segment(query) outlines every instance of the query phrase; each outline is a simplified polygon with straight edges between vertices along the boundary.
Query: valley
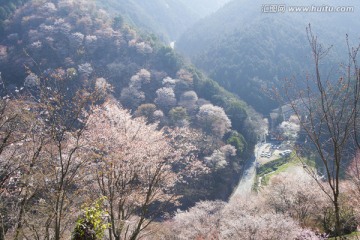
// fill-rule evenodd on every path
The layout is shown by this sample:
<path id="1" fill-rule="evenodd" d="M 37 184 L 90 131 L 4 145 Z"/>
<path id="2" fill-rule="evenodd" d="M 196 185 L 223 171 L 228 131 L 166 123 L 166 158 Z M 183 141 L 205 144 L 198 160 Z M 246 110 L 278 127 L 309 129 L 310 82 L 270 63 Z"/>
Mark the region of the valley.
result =
<path id="1" fill-rule="evenodd" d="M 220 240 L 247 239 L 311 240 L 350 239 L 359 235 L 360 217 L 360 137 L 359 12 L 359 1 L 349 0 L 344 6 L 335 0 L 302 1 L 288 0 L 285 5 L 265 1 L 235 0 L 119 0 L 14 0 L 0 1 L 0 240 L 10 239 L 133 240 L 139 239 L 160 240 L 216 239 Z M 320 6 L 329 9 L 350 9 L 346 11 L 305 10 Z"/>

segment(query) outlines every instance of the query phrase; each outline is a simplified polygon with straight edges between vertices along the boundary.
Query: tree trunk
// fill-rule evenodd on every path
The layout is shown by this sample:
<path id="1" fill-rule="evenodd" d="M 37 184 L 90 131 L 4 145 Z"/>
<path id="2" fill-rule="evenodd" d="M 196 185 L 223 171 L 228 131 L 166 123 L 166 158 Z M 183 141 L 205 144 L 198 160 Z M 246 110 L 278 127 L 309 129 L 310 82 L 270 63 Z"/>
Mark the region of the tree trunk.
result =
<path id="1" fill-rule="evenodd" d="M 335 215 L 335 239 L 337 239 L 337 237 L 341 236 L 341 231 L 340 214 L 340 208 L 338 200 L 338 196 L 337 193 L 334 197 L 334 201 Z"/>
<path id="2" fill-rule="evenodd" d="M 0 233 L 0 240 L 5 240 L 5 229 L 4 220 L 3 216 L 1 216 L 1 220 Z"/>
<path id="3" fill-rule="evenodd" d="M 17 219 L 16 233 L 14 238 L 15 240 L 19 239 L 19 237 L 20 231 L 22 227 L 22 219 L 25 211 L 25 207 L 27 195 L 26 197 L 26 194 L 21 202 L 21 207 L 19 212 L 18 221 Z"/>

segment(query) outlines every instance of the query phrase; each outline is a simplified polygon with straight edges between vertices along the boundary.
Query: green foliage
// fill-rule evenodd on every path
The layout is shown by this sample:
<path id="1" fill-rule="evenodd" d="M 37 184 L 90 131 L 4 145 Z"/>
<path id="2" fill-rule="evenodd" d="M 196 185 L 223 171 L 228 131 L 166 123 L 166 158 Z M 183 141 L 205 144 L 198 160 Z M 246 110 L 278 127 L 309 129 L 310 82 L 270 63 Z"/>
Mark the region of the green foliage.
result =
<path id="1" fill-rule="evenodd" d="M 0 7 L 0 19 L 6 19 L 7 15 L 7 14 L 6 10 L 2 7 Z"/>
<path id="2" fill-rule="evenodd" d="M 306 74 L 311 68 L 309 49 L 307 45 L 306 27 L 310 22 L 322 39 L 326 39 L 324 47 L 334 45 L 332 58 L 323 70 L 327 73 L 339 61 L 346 61 L 338 56 L 340 51 L 347 51 L 344 41 L 347 33 L 354 42 L 359 34 L 354 30 L 360 27 L 359 19 L 354 20 L 353 14 L 313 15 L 293 14 L 289 13 L 279 14 L 263 14 L 260 9 L 261 3 L 248 0 L 240 0 L 231 2 L 212 15 L 199 21 L 185 32 L 177 42 L 176 49 L 189 56 L 195 65 L 207 72 L 208 76 L 216 81 L 226 89 L 236 94 L 260 112 L 266 114 L 278 105 L 268 90 L 274 87 L 280 89 L 284 86 L 284 79 L 296 77 L 301 85 Z M 357 27 L 349 28 L 347 22 L 353 22 Z M 312 4 L 310 0 L 305 0 L 305 4 Z M 287 4 L 296 1 L 290 0 Z M 354 3 L 358 8 L 358 3 Z"/>
<path id="3" fill-rule="evenodd" d="M 183 107 L 174 107 L 176 108 L 172 108 L 169 112 L 169 117 L 173 125 L 184 120 L 187 120 L 188 118 L 187 112 L 185 108 Z"/>
<path id="4" fill-rule="evenodd" d="M 254 119 L 258 118 L 255 111 L 248 106 L 245 102 L 241 100 L 235 95 L 227 91 L 218 84 L 218 83 L 211 79 L 207 78 L 200 72 L 194 68 L 188 69 L 193 75 L 194 88 L 197 93 L 199 97 L 204 98 L 223 108 L 230 119 L 232 123 L 232 129 L 235 130 L 243 136 L 244 138 L 245 154 L 252 154 L 252 152 L 256 143 L 256 129 L 253 127 L 245 125 L 245 120 L 250 118 Z"/>
<path id="5" fill-rule="evenodd" d="M 217 97 L 219 97 L 219 94 L 221 90 L 219 84 L 211 80 L 207 79 L 203 81 L 202 81 L 200 86 L 199 86 L 201 90 L 199 93 L 200 96 L 206 99 L 216 100 Z M 218 98 L 217 100 L 218 104 L 220 102 Z"/>
<path id="6" fill-rule="evenodd" d="M 1 0 L 0 3 L 0 39 L 4 37 L 4 20 L 5 20 L 11 17 L 11 14 L 20 6 L 27 2 L 29 0 L 12 0 L 8 1 L 4 0 Z"/>
<path id="7" fill-rule="evenodd" d="M 242 129 L 243 129 L 246 118 L 247 120 L 248 115 L 245 104 L 235 99 L 231 99 L 233 100 L 226 101 L 225 104 L 225 111 L 229 117 L 232 123 L 232 128 L 238 130 L 238 131 Z"/>
<path id="8" fill-rule="evenodd" d="M 257 173 L 259 176 L 264 175 L 277 170 L 279 167 L 288 162 L 289 162 L 289 158 L 287 157 L 283 157 L 285 158 L 280 158 L 264 164 L 260 166 L 257 170 Z"/>
<path id="9" fill-rule="evenodd" d="M 180 70 L 181 66 L 184 64 L 182 58 L 177 54 L 170 47 L 162 46 L 161 46 L 159 50 L 158 50 L 154 59 L 153 58 L 153 63 L 157 69 L 167 69 L 168 74 L 173 76 L 177 73 L 176 72 Z"/>
<path id="10" fill-rule="evenodd" d="M 75 79 L 76 78 L 78 74 L 76 69 L 74 68 L 69 68 L 67 69 L 66 70 L 67 78 L 71 79 Z"/>
<path id="11" fill-rule="evenodd" d="M 228 138 L 227 138 L 226 142 L 231 145 L 235 147 L 237 151 L 237 155 L 239 156 L 243 155 L 242 154 L 246 149 L 246 145 L 247 145 L 245 140 L 243 136 L 236 131 L 231 131 Z"/>
<path id="12" fill-rule="evenodd" d="M 124 23 L 124 19 L 123 17 L 119 15 L 120 16 L 117 16 L 113 19 L 112 28 L 116 30 L 121 29 L 123 27 Z"/>
<path id="13" fill-rule="evenodd" d="M 152 122 L 153 120 L 153 115 L 156 110 L 156 106 L 155 104 L 147 103 L 148 104 L 143 104 L 139 106 L 135 112 L 135 116 L 138 117 L 142 117 L 140 116 L 146 117 L 149 122 Z"/>
<path id="14" fill-rule="evenodd" d="M 356 231 L 359 223 L 356 218 L 354 210 L 352 206 L 348 206 L 344 205 L 340 208 L 340 222 L 341 230 L 340 234 L 342 235 L 349 234 Z M 330 207 L 325 210 L 323 222 L 323 226 L 325 231 L 326 232 L 332 236 L 336 236 L 335 227 L 335 213 L 333 208 L 331 207 Z"/>
<path id="15" fill-rule="evenodd" d="M 5 9 L 6 14 L 5 16 L 1 15 L 1 20 L 5 20 L 6 18 L 10 17 L 10 14 L 13 13 L 16 9 L 18 7 L 22 5 L 28 1 L 29 0 L 11 0 L 9 1 L 4 0 L 0 1 L 0 9 L 1 7 L 4 11 Z"/>
<path id="16" fill-rule="evenodd" d="M 27 75 L 23 70 L 24 65 L 35 72 L 39 76 L 50 79 L 57 76 L 61 76 L 67 80 L 62 82 L 62 92 L 70 91 L 81 82 L 85 82 L 91 85 L 99 78 L 105 79 L 113 88 L 112 96 L 120 101 L 121 105 L 135 112 L 135 116 L 147 116 L 149 123 L 159 119 L 161 127 L 167 124 L 181 126 L 189 124 L 193 127 L 204 128 L 197 123 L 196 115 L 201 105 L 209 101 L 221 107 L 233 122 L 235 130 L 240 134 L 228 141 L 238 149 L 238 164 L 246 153 L 252 154 L 253 143 L 247 141 L 250 132 L 254 132 L 254 129 L 246 127 L 244 121 L 250 117 L 248 106 L 234 95 L 226 91 L 218 84 L 190 66 L 186 65 L 184 59 L 171 48 L 164 45 L 153 35 L 149 36 L 128 25 L 126 21 L 126 14 L 119 17 L 107 17 L 105 13 L 100 14 L 94 6 L 81 7 L 89 2 L 71 2 L 68 8 L 59 7 L 49 16 L 40 12 L 39 3 L 30 2 L 26 9 L 13 17 L 9 23 L 5 37 L 12 33 L 14 41 L 7 41 L 8 56 L 0 66 L 0 70 L 7 84 L 22 86 Z M 211 148 L 205 145 L 199 153 L 201 159 L 210 155 L 216 144 L 220 145 L 224 143 L 221 138 L 230 128 L 230 124 L 223 125 L 224 121 L 211 121 L 209 128 L 209 143 L 213 142 Z M 234 168 L 230 163 L 223 176 L 222 186 L 210 193 L 201 193 L 200 199 L 213 194 L 213 198 L 220 194 L 224 196 L 231 191 L 240 167 Z M 163 80 L 167 77 L 174 79 L 174 86 L 166 87 L 175 91 L 171 99 L 170 104 L 160 111 L 153 103 L 157 98 L 156 91 L 164 87 Z M 180 107 L 182 93 L 194 90 L 196 98 L 189 106 L 185 105 Z M 140 69 L 146 69 L 152 75 L 145 81 L 131 82 L 132 77 L 138 73 Z M 214 180 L 209 182 L 201 191 L 197 188 L 198 192 L 204 191 L 218 182 Z M 36 21 L 35 25 L 28 23 L 24 25 L 24 18 Z M 38 38 L 42 46 L 30 47 Z M 46 30 L 47 41 L 45 41 L 41 32 Z M 58 20 L 63 23 L 59 25 L 52 24 Z M 221 136 L 214 142 L 213 136 Z M 223 185 L 228 185 L 225 193 Z M 82 52 L 74 51 L 75 47 Z M 208 177 L 213 179 L 212 172 Z M 26 48 L 27 56 L 23 55 Z M 57 33 L 62 30 L 62 34 Z M 199 100 L 197 96 L 203 98 Z M 32 38 L 28 37 L 33 34 Z"/>
<path id="17" fill-rule="evenodd" d="M 98 240 L 103 239 L 104 231 L 110 227 L 110 224 L 105 222 L 104 217 L 107 211 L 103 210 L 103 205 L 106 198 L 102 197 L 90 206 L 88 207 L 84 207 L 83 211 L 83 215 L 77 220 L 75 229 L 74 230 L 72 240 Z"/>

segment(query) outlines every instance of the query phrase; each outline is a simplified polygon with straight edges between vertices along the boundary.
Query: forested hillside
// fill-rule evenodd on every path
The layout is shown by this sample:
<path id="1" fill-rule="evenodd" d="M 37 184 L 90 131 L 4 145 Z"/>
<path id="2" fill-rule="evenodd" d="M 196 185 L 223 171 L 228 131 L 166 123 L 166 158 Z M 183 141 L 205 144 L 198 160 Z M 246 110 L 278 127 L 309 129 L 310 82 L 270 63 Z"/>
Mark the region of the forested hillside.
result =
<path id="1" fill-rule="evenodd" d="M 1 156 L 0 160 L 2 236 L 33 238 L 37 235 L 46 236 L 51 232 L 57 240 L 71 232 L 83 206 L 104 197 L 113 204 L 119 204 L 115 209 L 107 205 L 111 220 L 120 224 L 112 224 L 111 234 L 118 236 L 129 234 L 135 238 L 140 231 L 135 225 L 144 226 L 176 207 L 187 208 L 200 199 L 227 199 L 238 180 L 243 163 L 252 153 L 260 126 L 264 124 L 260 116 L 244 103 L 191 66 L 185 65 L 181 57 L 154 37 L 138 33 L 136 28 L 98 8 L 93 2 L 64 0 L 58 1 L 42 1 L 28 2 L 13 13 L 4 23 L 4 33 L 0 39 L 1 105 Z M 125 222 L 129 230 L 121 229 Z"/>
<path id="2" fill-rule="evenodd" d="M 214 12 L 225 4 L 229 0 L 213 0 L 209 1 L 199 0 L 195 1 L 183 0 L 155 0 L 151 1 L 143 0 L 138 1 L 130 0 L 120 0 L 122 1 L 109 0 L 105 1 L 101 0 L 97 0 L 98 4 L 106 9 L 114 15 L 121 14 L 125 20 L 139 27 L 147 32 L 151 32 L 157 35 L 159 38 L 167 43 L 177 40 L 180 35 L 188 28 L 192 26 L 196 21 Z"/>
<path id="3" fill-rule="evenodd" d="M 337 62 L 347 61 L 342 53 L 347 52 L 346 39 L 346 33 L 354 43 L 359 36 L 357 30 L 360 24 L 355 12 L 347 13 L 323 13 L 305 12 L 266 13 L 262 12 L 262 6 L 269 3 L 262 1 L 258 2 L 242 0 L 244 1 L 233 1 L 214 14 L 200 21 L 182 35 L 176 45 L 178 50 L 191 58 L 196 65 L 207 72 L 210 76 L 227 89 L 237 94 L 248 103 L 263 113 L 267 113 L 276 106 L 276 102 L 270 98 L 267 90 L 273 87 L 280 88 L 283 84 L 285 78 L 298 78 L 300 83 L 312 67 L 309 64 L 311 60 L 306 32 L 306 28 L 309 23 L 320 38 L 324 39 L 323 44 L 327 47 L 333 46 L 327 67 L 324 72 L 334 68 Z M 335 6 L 340 5 L 334 1 L 317 1 L 315 5 L 314 1 L 304 1 L 300 4 L 294 1 L 286 1 L 286 8 L 292 5 L 310 6 L 314 5 Z M 359 7 L 358 1 L 349 1 L 344 5 Z"/>
<path id="4" fill-rule="evenodd" d="M 206 1 L 202 0 L 195 1 L 187 0 L 181 0 L 185 5 L 197 14 L 201 18 L 206 16 L 215 12 L 226 4 L 230 0 L 210 0 Z"/>
<path id="5" fill-rule="evenodd" d="M 157 90 L 161 88 L 172 89 L 176 102 L 169 103 L 164 109 L 165 116 L 171 108 L 181 103 L 182 94 L 195 89 L 196 93 L 195 99 L 202 98 L 222 107 L 228 112 L 235 130 L 241 132 L 245 135 L 248 128 L 244 127 L 248 115 L 251 111 L 247 110 L 246 104 L 224 90 L 217 84 L 190 66 L 186 66 L 179 55 L 150 36 L 139 35 L 136 30 L 123 22 L 119 22 L 117 18 L 112 18 L 103 11 L 96 9 L 95 5 L 89 4 L 83 7 L 81 2 L 72 9 L 73 3 L 69 1 L 61 1 L 58 9 L 50 3 L 34 3 L 34 10 L 24 8 L 15 15 L 13 20 L 8 23 L 6 32 L 2 37 L 3 50 L 1 71 L 7 90 L 20 89 L 29 73 L 24 70 L 29 70 L 40 76 L 50 74 L 60 68 L 67 74 L 72 73 L 74 78 L 78 80 L 83 71 L 97 78 L 104 78 L 113 88 L 112 94 L 116 97 L 123 100 L 122 104 L 135 112 L 139 105 L 146 103 L 153 103 L 158 95 Z M 58 18 L 49 20 L 51 14 L 59 14 Z M 45 11 L 37 16 L 33 11 Z M 84 17 L 74 10 L 83 11 Z M 250 143 L 254 136 L 249 132 Z"/>
<path id="6" fill-rule="evenodd" d="M 0 2 L 0 35 L 2 35 L 4 30 L 4 21 L 10 17 L 17 8 L 18 7 L 22 5 L 29 0 L 25 0 L 11 1 L 3 0 L 1 1 Z"/>
<path id="7" fill-rule="evenodd" d="M 266 13 L 261 11 L 267 2 L 212 0 L 208 1 L 172 0 L 27 0 L 0 1 L 1 26 L 0 43 L 0 239 L 77 240 L 179 240 L 236 239 L 323 240 L 334 237 L 357 237 L 360 224 L 360 114 L 359 33 L 358 2 L 352 1 L 356 11 L 344 14 Z M 280 103 L 287 104 L 272 111 L 268 120 L 255 111 L 267 114 Z M 174 49 L 168 45 L 181 34 L 181 39 Z M 277 103 L 270 97 L 270 92 L 277 94 Z M 320 0 L 316 4 L 337 4 Z M 196 65 L 192 65 L 186 58 L 190 58 Z M 176 49 L 187 55 L 182 57 Z"/>

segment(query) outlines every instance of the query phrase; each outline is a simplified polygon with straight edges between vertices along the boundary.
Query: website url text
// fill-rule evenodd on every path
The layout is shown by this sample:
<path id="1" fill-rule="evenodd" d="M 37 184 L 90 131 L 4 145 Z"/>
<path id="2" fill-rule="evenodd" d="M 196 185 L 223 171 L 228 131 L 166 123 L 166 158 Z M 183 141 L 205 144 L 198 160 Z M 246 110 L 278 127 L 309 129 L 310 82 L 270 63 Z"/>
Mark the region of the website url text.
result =
<path id="1" fill-rule="evenodd" d="M 261 10 L 264 13 L 280 13 L 291 12 L 298 13 L 296 12 L 322 13 L 345 13 L 354 12 L 355 8 L 354 6 L 334 6 L 324 5 L 318 6 L 314 5 L 308 6 L 288 6 L 285 4 L 266 4 L 262 5 Z"/>

